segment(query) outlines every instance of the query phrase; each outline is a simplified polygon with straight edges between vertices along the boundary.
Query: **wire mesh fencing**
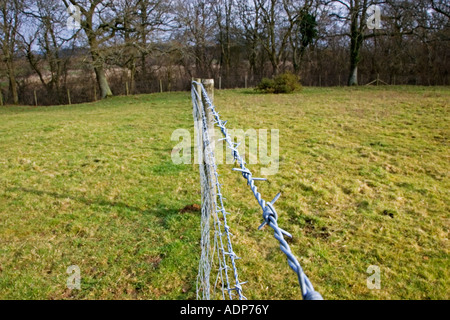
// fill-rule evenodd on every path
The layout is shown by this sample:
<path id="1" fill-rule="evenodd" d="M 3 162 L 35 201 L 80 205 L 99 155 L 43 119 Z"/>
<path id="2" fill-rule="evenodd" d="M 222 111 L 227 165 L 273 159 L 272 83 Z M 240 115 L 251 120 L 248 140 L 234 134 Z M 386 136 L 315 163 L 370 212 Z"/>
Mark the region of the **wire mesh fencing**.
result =
<path id="1" fill-rule="evenodd" d="M 226 218 L 229 213 L 225 209 L 217 167 L 214 156 L 214 145 L 209 134 L 208 116 L 212 119 L 213 123 L 220 129 L 227 148 L 232 154 L 234 161 L 239 167 L 232 169 L 242 174 L 261 208 L 263 221 L 259 228 L 260 229 L 267 225 L 273 229 L 275 239 L 279 242 L 281 251 L 287 256 L 288 264 L 297 276 L 303 299 L 308 300 L 322 300 L 321 294 L 316 291 L 291 250 L 285 238 L 293 236 L 278 226 L 278 215 L 274 205 L 279 198 L 281 194 L 277 194 L 271 202 L 264 200 L 255 183 L 257 181 L 263 181 L 267 179 L 253 177 L 252 172 L 247 168 L 244 160 L 238 150 L 239 144 L 234 142 L 226 127 L 227 121 L 222 121 L 203 84 L 197 80 L 192 82 L 192 94 L 194 121 L 196 125 L 197 132 L 199 159 L 204 159 L 199 161 L 202 196 L 201 242 L 202 250 L 197 281 L 197 298 L 208 299 L 214 298 L 210 292 L 215 292 L 218 286 L 221 290 L 222 298 L 226 299 L 226 292 L 231 300 L 236 292 L 239 299 L 245 299 L 242 288 L 243 282 L 239 282 L 238 271 L 236 261 L 238 257 L 233 251 L 230 228 Z M 215 274 L 215 281 L 211 287 L 211 278 L 213 270 Z M 232 279 L 228 274 L 232 274 Z"/>
<path id="2" fill-rule="evenodd" d="M 199 165 L 202 198 L 201 217 L 201 255 L 199 265 L 199 271 L 197 279 L 197 299 L 207 300 L 220 298 L 224 299 L 232 299 L 236 297 L 241 300 L 245 299 L 242 290 L 242 284 L 239 280 L 236 262 L 239 258 L 233 250 L 230 227 L 227 220 L 228 211 L 226 211 L 217 169 L 213 145 L 209 132 L 207 118 L 201 94 L 193 87 L 192 94 L 194 123 L 196 127 Z"/>

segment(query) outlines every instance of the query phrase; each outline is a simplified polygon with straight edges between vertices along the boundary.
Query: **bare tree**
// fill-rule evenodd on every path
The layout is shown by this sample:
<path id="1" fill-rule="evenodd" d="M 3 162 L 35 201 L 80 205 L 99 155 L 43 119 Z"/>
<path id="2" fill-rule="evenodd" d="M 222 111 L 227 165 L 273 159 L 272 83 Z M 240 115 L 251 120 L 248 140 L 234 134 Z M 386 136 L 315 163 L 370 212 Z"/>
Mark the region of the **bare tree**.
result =
<path id="1" fill-rule="evenodd" d="M 24 13 L 28 18 L 27 25 L 32 25 L 37 26 L 34 32 L 21 35 L 24 54 L 33 70 L 38 76 L 41 82 L 46 89 L 48 96 L 56 98 L 56 102 L 62 102 L 66 100 L 62 96 L 62 88 L 68 72 L 67 66 L 71 57 L 63 54 L 63 50 L 68 48 L 69 43 L 73 42 L 76 34 L 67 37 L 64 35 L 65 27 L 65 9 L 60 1 L 56 0 L 38 0 L 33 4 L 31 4 L 24 8 Z"/>
<path id="2" fill-rule="evenodd" d="M 137 64 L 137 60 L 140 59 L 140 75 L 143 80 L 147 80 L 147 66 L 148 68 L 147 58 L 153 51 L 156 46 L 155 44 L 161 41 L 161 35 L 173 28 L 173 18 L 171 14 L 172 0 L 134 0 L 130 1 L 122 1 L 122 14 L 124 15 L 125 29 L 122 33 L 125 45 L 129 49 L 130 57 L 129 67 L 132 74 L 136 71 Z"/>
<path id="3" fill-rule="evenodd" d="M 311 0 L 299 1 L 285 0 L 286 12 L 292 22 L 292 29 L 289 35 L 289 40 L 292 52 L 292 62 L 295 74 L 300 74 L 301 62 L 307 49 L 317 37 L 317 33 L 318 35 L 316 16 L 319 9 L 320 1 Z"/>
<path id="4" fill-rule="evenodd" d="M 221 51 L 220 60 L 220 65 L 221 69 L 226 77 L 230 76 L 231 62 L 231 51 L 233 32 L 232 27 L 233 29 L 234 5 L 235 0 L 217 0 L 214 9 L 218 27 L 218 39 L 220 46 Z"/>
<path id="5" fill-rule="evenodd" d="M 262 32 L 260 28 L 260 18 L 261 12 L 260 8 L 257 4 L 256 0 L 250 1 L 237 1 L 237 10 L 239 18 L 239 28 L 235 29 L 240 33 L 236 36 L 240 37 L 240 41 L 244 47 L 249 64 L 249 71 L 252 81 L 256 74 L 263 72 L 261 71 L 257 72 L 257 61 L 260 56 L 261 66 L 264 62 L 259 43 L 259 33 Z"/>
<path id="6" fill-rule="evenodd" d="M 216 44 L 215 38 L 217 30 L 217 26 L 214 17 L 214 10 L 215 0 L 178 0 L 176 4 L 176 18 L 179 27 L 178 34 L 178 38 L 184 45 L 186 54 L 193 58 L 196 68 L 196 76 L 201 77 L 212 77 L 214 73 L 213 61 L 215 57 L 214 52 L 214 48 Z"/>
<path id="7" fill-rule="evenodd" d="M 9 84 L 9 90 L 12 96 L 13 103 L 18 105 L 19 99 L 16 79 L 15 60 L 18 44 L 18 40 L 20 29 L 22 22 L 22 16 L 23 4 L 21 0 L 0 0 L 0 42 L 3 64 L 4 62 Z"/>
<path id="8" fill-rule="evenodd" d="M 82 29 L 86 35 L 92 61 L 92 65 L 95 72 L 98 85 L 101 93 L 101 97 L 105 98 L 113 95 L 108 82 L 105 69 L 105 53 L 103 49 L 107 42 L 114 38 L 119 30 L 126 30 L 127 27 L 124 22 L 124 17 L 118 9 L 116 1 L 112 0 L 62 0 L 68 9 L 71 4 L 80 10 L 82 17 L 80 24 Z"/>
<path id="9" fill-rule="evenodd" d="M 298 12 L 291 12 L 289 5 L 290 1 L 285 0 L 281 1 L 277 0 L 256 0 L 255 3 L 260 11 L 261 26 L 263 32 L 259 33 L 259 41 L 266 52 L 271 63 L 274 76 L 279 73 L 280 62 L 283 56 L 286 52 L 286 48 L 289 43 L 289 39 L 294 23 L 298 17 Z"/>
<path id="10" fill-rule="evenodd" d="M 357 85 L 358 83 L 358 66 L 361 60 L 361 50 L 365 40 L 375 35 L 373 34 L 366 33 L 367 29 L 368 10 L 372 5 L 376 5 L 378 1 L 362 0 L 332 0 L 327 3 L 327 5 L 334 6 L 336 11 L 331 14 L 342 22 L 345 22 L 345 28 L 348 28 L 344 34 L 349 37 L 350 41 L 349 55 L 350 59 L 350 67 L 348 81 L 348 86 Z"/>
<path id="11" fill-rule="evenodd" d="M 114 11 L 117 16 L 119 16 L 123 27 L 118 29 L 114 37 L 109 41 L 108 46 L 115 49 L 109 50 L 108 57 L 108 63 L 127 70 L 127 81 L 130 85 L 129 90 L 132 94 L 135 90 L 136 75 L 138 75 L 141 80 L 148 81 L 148 72 L 149 62 L 147 58 L 152 55 L 156 50 L 159 55 L 162 47 L 159 45 L 163 40 L 166 33 L 171 30 L 173 18 L 170 14 L 172 0 L 116 0 Z"/>

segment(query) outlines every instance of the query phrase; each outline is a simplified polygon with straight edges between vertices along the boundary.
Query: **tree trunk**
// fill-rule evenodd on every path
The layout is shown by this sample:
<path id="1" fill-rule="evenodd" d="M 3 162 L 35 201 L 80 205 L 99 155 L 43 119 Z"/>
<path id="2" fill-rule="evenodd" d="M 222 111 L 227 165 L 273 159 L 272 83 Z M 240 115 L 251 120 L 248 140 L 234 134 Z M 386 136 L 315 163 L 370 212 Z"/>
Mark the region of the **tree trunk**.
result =
<path id="1" fill-rule="evenodd" d="M 273 76 L 277 76 L 279 73 L 279 64 L 273 59 L 271 59 L 271 61 L 273 72 Z"/>
<path id="2" fill-rule="evenodd" d="M 292 61 L 294 70 L 294 74 L 298 75 L 300 72 L 300 65 L 299 61 L 297 57 L 297 51 L 298 49 L 293 46 L 292 47 L 293 52 L 292 55 Z"/>
<path id="3" fill-rule="evenodd" d="M 97 44 L 94 39 L 90 39 L 90 44 L 91 54 L 93 61 L 93 65 L 96 76 L 98 87 L 99 85 L 100 93 L 102 99 L 113 96 L 112 92 L 109 85 L 104 67 L 103 59 L 99 53 Z"/>
<path id="4" fill-rule="evenodd" d="M 358 84 L 358 69 L 357 65 L 353 65 L 351 68 L 349 77 L 348 84 L 350 86 L 357 86 Z"/>
<path id="5" fill-rule="evenodd" d="M 132 59 L 130 71 L 130 90 L 131 94 L 135 94 L 135 90 L 136 86 L 135 82 L 136 68 L 136 58 L 133 57 Z"/>
<path id="6" fill-rule="evenodd" d="M 358 65 L 361 59 L 361 49 L 363 45 L 364 40 L 363 29 L 363 25 L 365 22 L 365 10 L 367 10 L 366 1 L 363 9 L 363 13 L 361 19 L 359 16 L 361 7 L 359 1 L 352 2 L 350 16 L 351 14 L 350 31 L 350 68 L 349 72 L 348 85 L 351 86 L 358 85 Z"/>
<path id="7" fill-rule="evenodd" d="M 350 68 L 349 72 L 348 85 L 351 86 L 358 85 L 358 65 L 361 59 L 360 53 L 361 53 L 362 42 L 363 36 L 358 32 L 356 31 L 352 33 L 350 48 Z"/>
<path id="8" fill-rule="evenodd" d="M 13 62 L 9 59 L 8 58 L 7 65 L 8 71 L 9 85 L 10 91 L 12 95 L 13 101 L 13 103 L 17 105 L 19 102 L 17 86 L 15 75 L 15 71 Z"/>
<path id="9" fill-rule="evenodd" d="M 96 76 L 98 85 L 100 89 L 101 97 L 102 99 L 107 98 L 113 96 L 113 95 L 108 83 L 105 71 L 103 66 L 95 66 L 94 69 Z"/>

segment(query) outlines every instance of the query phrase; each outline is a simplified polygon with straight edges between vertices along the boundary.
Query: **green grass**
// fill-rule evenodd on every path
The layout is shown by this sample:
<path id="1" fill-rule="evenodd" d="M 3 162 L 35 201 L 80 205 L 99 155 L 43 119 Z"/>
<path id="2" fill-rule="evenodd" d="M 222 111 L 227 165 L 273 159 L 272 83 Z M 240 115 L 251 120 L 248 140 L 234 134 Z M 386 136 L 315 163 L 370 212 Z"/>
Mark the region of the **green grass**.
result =
<path id="1" fill-rule="evenodd" d="M 165 93 L 130 97 L 118 97 L 95 103 L 72 106 L 38 107 L 1 107 L 0 115 L 0 299 L 195 299 L 197 270 L 200 253 L 200 218 L 198 212 L 179 212 L 188 205 L 200 204 L 198 165 L 174 165 L 171 161 L 171 152 L 176 143 L 170 140 L 174 129 L 185 128 L 193 132 L 190 93 Z M 288 243 L 315 287 L 327 299 L 449 299 L 449 251 L 448 238 L 449 216 L 449 113 L 450 89 L 442 87 L 365 87 L 361 88 L 305 88 L 303 92 L 290 95 L 266 95 L 247 90 L 225 90 L 215 92 L 215 104 L 229 128 L 280 129 L 280 166 L 277 174 L 269 177 L 269 182 L 258 182 L 259 190 L 268 201 L 280 191 L 284 194 L 276 203 L 280 226 L 294 235 Z M 233 237 L 234 250 L 242 259 L 238 261 L 240 279 L 247 282 L 243 292 L 249 299 L 301 299 L 297 281 L 269 228 L 257 231 L 262 217 L 258 205 L 240 174 L 231 171 L 231 165 L 219 165 Z M 81 271 L 81 290 L 66 289 L 66 268 L 77 264 Z M 381 271 L 381 290 L 369 290 L 366 285 L 367 267 L 377 264 Z M 257 176 L 262 165 L 248 165 Z"/>

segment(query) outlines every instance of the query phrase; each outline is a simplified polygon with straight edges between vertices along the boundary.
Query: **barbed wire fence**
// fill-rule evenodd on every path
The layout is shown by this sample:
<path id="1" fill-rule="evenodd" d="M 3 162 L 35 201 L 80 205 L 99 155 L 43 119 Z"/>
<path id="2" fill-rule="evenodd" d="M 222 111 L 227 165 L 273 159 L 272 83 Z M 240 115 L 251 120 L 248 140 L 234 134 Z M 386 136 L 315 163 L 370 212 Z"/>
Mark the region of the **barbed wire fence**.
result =
<path id="1" fill-rule="evenodd" d="M 197 81 L 198 90 L 193 87 L 192 94 L 194 123 L 196 127 L 199 165 L 202 196 L 201 219 L 201 255 L 197 280 L 197 299 L 209 300 L 219 293 L 222 299 L 233 299 L 235 292 L 242 301 L 245 297 L 242 292 L 242 284 L 239 280 L 236 262 L 239 258 L 233 251 L 231 239 L 232 235 L 227 220 L 228 213 L 225 208 L 214 153 L 214 142 L 211 138 L 209 131 L 211 118 L 208 119 L 208 111 L 205 107 L 201 92 L 202 85 Z M 216 273 L 215 278 L 211 279 L 212 270 Z"/>
<path id="2" fill-rule="evenodd" d="M 303 300 L 323 300 L 321 294 L 316 291 L 294 255 L 284 237 L 293 237 L 289 233 L 278 226 L 278 215 L 274 205 L 281 195 L 279 192 L 271 202 L 263 200 L 254 181 L 265 181 L 265 178 L 255 178 L 247 167 L 246 163 L 238 151 L 239 144 L 233 141 L 226 127 L 227 121 L 222 121 L 214 105 L 206 86 L 215 89 L 213 80 L 192 79 L 192 95 L 194 122 L 196 126 L 199 160 L 200 175 L 202 190 L 201 246 L 202 250 L 199 266 L 199 271 L 197 279 L 197 299 L 211 299 L 211 295 L 220 287 L 223 299 L 227 298 L 234 299 L 233 290 L 240 300 L 244 299 L 242 284 L 239 280 L 236 262 L 239 257 L 234 253 L 231 241 L 231 232 L 226 218 L 228 214 L 224 206 L 224 200 L 214 155 L 214 141 L 212 141 L 209 133 L 215 124 L 220 130 L 223 136 L 220 140 L 226 141 L 226 148 L 231 151 L 234 161 L 240 167 L 232 169 L 242 174 L 261 208 L 263 221 L 258 230 L 267 225 L 273 229 L 275 239 L 279 241 L 281 251 L 286 255 L 290 268 L 296 273 L 301 290 Z M 211 288 L 211 274 L 214 269 L 216 273 L 215 282 Z M 230 278 L 229 272 L 233 274 L 233 282 Z M 211 237 L 213 237 L 213 245 L 211 245 Z"/>

